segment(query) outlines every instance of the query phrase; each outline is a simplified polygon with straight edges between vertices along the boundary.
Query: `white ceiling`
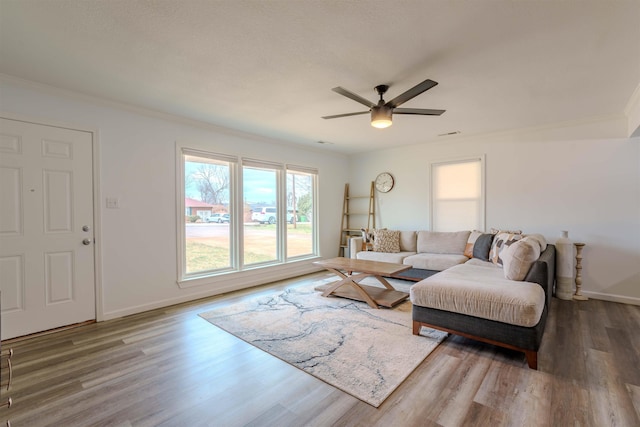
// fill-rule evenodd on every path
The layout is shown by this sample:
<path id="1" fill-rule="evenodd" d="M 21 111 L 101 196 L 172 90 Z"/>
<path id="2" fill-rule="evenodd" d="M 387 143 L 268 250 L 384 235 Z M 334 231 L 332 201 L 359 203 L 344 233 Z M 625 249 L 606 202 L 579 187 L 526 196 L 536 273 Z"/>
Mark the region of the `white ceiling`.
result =
<path id="1" fill-rule="evenodd" d="M 351 153 L 441 139 L 438 135 L 460 130 L 464 135 L 533 127 L 622 114 L 640 79 L 640 1 L 463 1 L 459 0 L 369 1 L 299 0 L 266 1 L 202 0 L 55 0 L 0 0 L 0 73 L 112 100 L 318 148 L 317 141 L 331 142 L 326 149 Z M 338 85 L 376 102 L 374 86 L 389 83 L 388 100 L 429 77 L 440 84 L 408 102 L 402 107 L 446 109 L 442 117 L 395 115 L 393 127 L 382 130 L 371 128 L 367 114 L 324 121 L 321 116 L 367 110 L 361 105 L 330 90 Z"/>

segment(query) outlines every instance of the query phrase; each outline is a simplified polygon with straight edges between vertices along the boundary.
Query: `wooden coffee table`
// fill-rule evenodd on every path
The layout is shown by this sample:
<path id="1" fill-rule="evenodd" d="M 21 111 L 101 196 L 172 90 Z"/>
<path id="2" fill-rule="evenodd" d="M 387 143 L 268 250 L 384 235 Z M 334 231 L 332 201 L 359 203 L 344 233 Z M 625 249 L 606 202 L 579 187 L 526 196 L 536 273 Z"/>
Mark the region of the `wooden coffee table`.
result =
<path id="1" fill-rule="evenodd" d="M 392 263 L 338 257 L 312 263 L 330 271 L 343 278 L 331 284 L 318 286 L 314 289 L 323 291 L 322 296 L 327 297 L 331 295 L 367 302 L 371 307 L 376 308 L 382 306 L 390 308 L 405 300 L 410 294 L 395 290 L 383 276 L 390 276 L 411 268 L 412 266 Z M 367 277 L 375 277 L 385 288 L 363 285 L 358 283 Z"/>

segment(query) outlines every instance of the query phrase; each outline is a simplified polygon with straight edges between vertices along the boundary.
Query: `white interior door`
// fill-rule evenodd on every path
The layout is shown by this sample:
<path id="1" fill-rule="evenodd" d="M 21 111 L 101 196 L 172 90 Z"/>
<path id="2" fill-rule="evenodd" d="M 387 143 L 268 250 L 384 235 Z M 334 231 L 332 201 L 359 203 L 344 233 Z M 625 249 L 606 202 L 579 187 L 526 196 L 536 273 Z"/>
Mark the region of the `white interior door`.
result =
<path id="1" fill-rule="evenodd" d="M 92 137 L 91 133 L 0 118 L 0 283 L 2 311 L 1 338 L 7 339 L 89 320 L 95 319 L 95 284 L 94 271 Z"/>

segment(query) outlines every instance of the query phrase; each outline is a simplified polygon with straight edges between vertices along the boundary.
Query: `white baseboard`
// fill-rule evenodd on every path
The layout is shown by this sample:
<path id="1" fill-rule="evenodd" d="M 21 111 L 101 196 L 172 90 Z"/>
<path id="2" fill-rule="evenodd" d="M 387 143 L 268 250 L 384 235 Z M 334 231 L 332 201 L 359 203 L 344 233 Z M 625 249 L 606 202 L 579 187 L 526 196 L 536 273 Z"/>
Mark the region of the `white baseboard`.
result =
<path id="1" fill-rule="evenodd" d="M 243 280 L 227 281 L 225 285 L 209 286 L 202 286 L 203 290 L 199 292 L 191 292 L 187 295 L 183 295 L 173 298 L 155 301 L 144 304 L 106 312 L 104 312 L 102 318 L 98 321 L 105 321 L 160 308 L 226 293 L 261 285 L 275 281 L 288 279 L 306 274 L 322 271 L 323 269 L 309 263 L 306 265 L 299 265 L 294 268 L 290 268 L 285 271 L 275 271 L 269 272 L 256 270 L 249 274 Z"/>
<path id="2" fill-rule="evenodd" d="M 640 306 L 640 298 L 611 294 L 597 292 L 587 291 L 582 290 L 582 294 L 590 298 L 595 299 L 608 301 L 613 302 L 622 303 Z"/>

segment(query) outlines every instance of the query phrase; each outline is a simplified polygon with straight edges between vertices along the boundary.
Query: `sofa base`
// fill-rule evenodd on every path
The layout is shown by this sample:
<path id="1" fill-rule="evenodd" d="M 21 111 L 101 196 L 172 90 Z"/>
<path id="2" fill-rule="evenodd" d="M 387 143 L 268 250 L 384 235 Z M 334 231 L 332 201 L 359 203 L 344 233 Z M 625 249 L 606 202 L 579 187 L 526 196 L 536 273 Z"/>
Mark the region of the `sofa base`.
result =
<path id="1" fill-rule="evenodd" d="M 422 326 L 439 330 L 505 348 L 522 352 L 525 354 L 528 365 L 531 369 L 537 370 L 537 354 L 541 341 L 547 315 L 546 306 L 538 324 L 532 327 L 523 327 L 451 312 L 413 305 L 413 334 L 418 335 Z"/>

